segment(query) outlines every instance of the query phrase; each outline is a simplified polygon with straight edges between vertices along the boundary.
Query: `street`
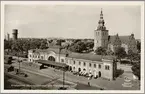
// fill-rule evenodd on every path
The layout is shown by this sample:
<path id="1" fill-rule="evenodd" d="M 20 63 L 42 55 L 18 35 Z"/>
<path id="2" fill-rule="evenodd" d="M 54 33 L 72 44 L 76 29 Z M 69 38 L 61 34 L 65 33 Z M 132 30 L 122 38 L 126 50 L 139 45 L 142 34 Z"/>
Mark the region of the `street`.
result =
<path id="1" fill-rule="evenodd" d="M 139 89 L 138 84 L 138 82 L 135 82 L 133 81 L 134 86 L 129 88 L 126 88 L 122 87 L 122 85 L 124 82 L 124 80 L 123 75 L 130 75 L 130 73 L 126 73 L 126 72 L 122 75 L 122 78 L 118 77 L 115 81 L 109 81 L 101 78 L 95 79 L 91 79 L 90 82 L 91 86 L 99 88 L 107 89 L 111 90 L 112 89 L 120 90 L 118 89 L 124 90 L 129 89 L 134 90 Z M 37 74 L 47 76 L 54 79 L 55 78 L 60 78 L 58 79 L 62 81 L 63 75 L 62 76 L 63 72 L 60 70 L 55 70 L 54 72 L 54 69 L 49 67 L 44 69 L 39 70 L 35 70 L 35 71 L 31 69 L 25 68 L 27 67 L 22 66 L 22 63 L 21 65 L 21 69 L 25 69 L 26 71 L 30 70 L 29 71 L 31 70 L 31 72 L 36 72 Z M 79 87 L 83 85 L 82 84 L 87 85 L 88 83 L 88 78 L 82 76 L 78 76 L 74 75 L 70 72 L 67 71 L 65 74 L 65 79 L 66 83 L 68 80 L 68 82 L 79 83 L 77 82 L 81 83 L 79 86 Z M 18 66 L 18 63 L 13 63 L 14 66 Z M 117 83 L 117 87 L 116 85 Z"/>

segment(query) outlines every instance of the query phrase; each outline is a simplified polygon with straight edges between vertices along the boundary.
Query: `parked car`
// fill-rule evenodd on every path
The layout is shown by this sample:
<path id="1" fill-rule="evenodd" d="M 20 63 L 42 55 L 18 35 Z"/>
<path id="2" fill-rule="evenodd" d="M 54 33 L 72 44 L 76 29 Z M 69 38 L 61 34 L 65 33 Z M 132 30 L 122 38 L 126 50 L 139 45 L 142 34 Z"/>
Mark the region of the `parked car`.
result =
<path id="1" fill-rule="evenodd" d="M 87 73 L 83 76 L 88 77 L 89 77 L 89 74 Z"/>
<path id="2" fill-rule="evenodd" d="M 80 73 L 78 72 L 73 72 L 74 75 L 78 75 Z"/>

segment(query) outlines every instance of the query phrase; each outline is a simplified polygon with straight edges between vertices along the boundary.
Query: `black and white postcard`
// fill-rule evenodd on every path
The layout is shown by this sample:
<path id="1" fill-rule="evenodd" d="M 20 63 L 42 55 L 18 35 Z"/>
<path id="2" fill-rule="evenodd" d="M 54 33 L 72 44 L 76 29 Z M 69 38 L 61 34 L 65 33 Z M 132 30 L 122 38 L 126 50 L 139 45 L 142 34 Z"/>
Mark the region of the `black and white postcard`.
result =
<path id="1" fill-rule="evenodd" d="M 1 49 L 1 92 L 6 93 L 83 93 L 122 93 L 139 93 L 144 92 L 144 23 L 144 2 L 130 1 L 126 2 L 122 1 L 117 2 L 109 1 L 102 2 L 100 1 L 7 1 L 3 1 L 1 5 Z"/>

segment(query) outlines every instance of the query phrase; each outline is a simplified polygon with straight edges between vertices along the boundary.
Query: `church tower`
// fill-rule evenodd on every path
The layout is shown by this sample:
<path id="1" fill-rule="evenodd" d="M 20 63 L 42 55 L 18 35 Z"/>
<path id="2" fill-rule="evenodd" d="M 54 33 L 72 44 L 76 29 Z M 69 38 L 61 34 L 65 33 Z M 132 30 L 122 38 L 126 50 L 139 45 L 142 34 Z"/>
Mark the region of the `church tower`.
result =
<path id="1" fill-rule="evenodd" d="M 108 30 L 106 30 L 104 18 L 103 20 L 103 12 L 101 8 L 101 10 L 100 19 L 98 23 L 98 27 L 94 30 L 94 52 L 98 47 L 102 46 L 101 47 L 107 48 L 108 44 Z"/>

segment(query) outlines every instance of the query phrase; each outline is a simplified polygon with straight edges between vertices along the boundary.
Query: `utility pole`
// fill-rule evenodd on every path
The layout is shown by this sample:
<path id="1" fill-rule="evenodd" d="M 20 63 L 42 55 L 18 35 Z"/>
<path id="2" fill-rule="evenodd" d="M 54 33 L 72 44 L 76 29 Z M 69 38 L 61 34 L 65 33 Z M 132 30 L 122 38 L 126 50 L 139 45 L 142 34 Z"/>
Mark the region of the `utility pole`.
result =
<path id="1" fill-rule="evenodd" d="M 20 52 L 18 52 L 19 54 L 18 53 L 18 57 L 19 69 L 19 75 L 20 73 L 20 60 L 19 56 Z"/>
<path id="2" fill-rule="evenodd" d="M 65 89 L 64 84 L 65 86 L 65 66 L 62 67 L 63 75 L 63 85 L 62 89 Z M 60 53 L 63 48 L 61 46 L 61 40 L 60 40 L 59 53 L 59 64 L 60 62 Z"/>
<path id="3" fill-rule="evenodd" d="M 63 67 L 63 88 L 64 90 L 65 80 L 65 67 Z"/>

